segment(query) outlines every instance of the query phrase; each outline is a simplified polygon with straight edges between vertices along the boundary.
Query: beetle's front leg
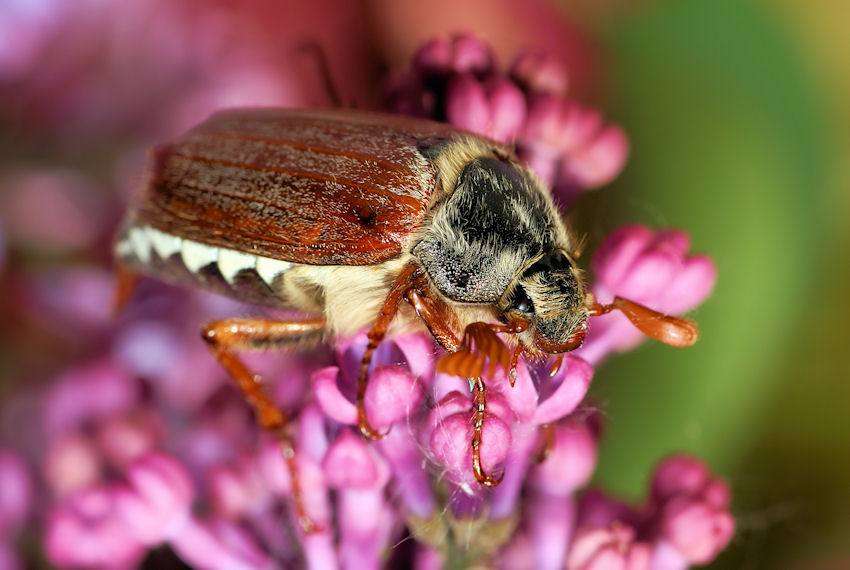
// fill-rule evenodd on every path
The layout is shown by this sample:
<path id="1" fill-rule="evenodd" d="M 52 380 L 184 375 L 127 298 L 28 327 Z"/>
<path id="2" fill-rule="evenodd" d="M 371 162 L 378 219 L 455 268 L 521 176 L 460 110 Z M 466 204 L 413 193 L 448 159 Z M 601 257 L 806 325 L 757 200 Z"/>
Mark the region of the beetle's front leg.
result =
<path id="1" fill-rule="evenodd" d="M 433 336 L 446 350 L 450 352 L 449 356 L 462 353 L 465 346 L 461 340 L 453 332 L 449 325 L 456 320 L 450 307 L 429 295 L 426 288 L 411 287 L 404 294 L 405 299 L 412 305 L 416 313 L 424 322 Z M 496 485 L 501 481 L 501 477 L 495 478 L 486 473 L 481 462 L 481 449 L 484 420 L 486 416 L 486 388 L 480 374 L 468 377 L 472 391 L 475 408 L 473 415 L 472 458 L 473 473 L 480 484 L 490 487 Z"/>
<path id="2" fill-rule="evenodd" d="M 294 444 L 286 429 L 289 419 L 270 397 L 259 376 L 248 369 L 235 352 L 239 350 L 261 350 L 319 340 L 324 333 L 326 326 L 324 319 L 316 319 L 300 321 L 282 321 L 255 318 L 251 319 L 230 319 L 214 321 L 204 326 L 202 336 L 207 343 L 212 353 L 228 372 L 255 411 L 258 422 L 263 429 L 271 433 L 279 440 L 292 483 L 292 498 L 297 520 L 305 533 L 314 532 L 318 529 L 307 513 L 303 503 L 296 469 Z"/>

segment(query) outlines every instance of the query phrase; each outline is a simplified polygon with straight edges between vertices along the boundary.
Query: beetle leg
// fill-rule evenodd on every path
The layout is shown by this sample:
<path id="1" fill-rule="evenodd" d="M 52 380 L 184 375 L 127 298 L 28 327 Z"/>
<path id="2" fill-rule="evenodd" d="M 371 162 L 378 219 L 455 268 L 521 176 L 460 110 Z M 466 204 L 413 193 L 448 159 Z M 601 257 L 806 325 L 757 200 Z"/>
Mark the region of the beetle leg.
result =
<path id="1" fill-rule="evenodd" d="M 447 323 L 454 322 L 454 316 L 450 307 L 430 296 L 424 291 L 425 287 L 412 287 L 404 292 L 404 297 L 412 306 L 434 337 L 450 353 L 447 357 L 458 355 L 464 356 L 462 352 L 466 346 L 454 333 Z M 486 473 L 481 462 L 480 451 L 484 421 L 486 416 L 486 389 L 479 373 L 477 377 L 468 377 L 472 388 L 475 409 L 473 413 L 472 460 L 473 473 L 480 484 L 490 487 L 498 484 L 503 476 L 495 478 Z M 475 354 L 482 360 L 478 370 L 483 369 L 483 356 Z"/>
<path id="2" fill-rule="evenodd" d="M 485 472 L 481 460 L 480 449 L 482 441 L 483 426 L 486 415 L 486 389 L 482 379 L 479 377 L 474 379 L 472 383 L 473 387 L 475 407 L 473 419 L 472 457 L 473 467 L 473 471 L 477 481 L 484 486 L 491 487 L 498 485 L 504 476 L 504 471 L 496 479 Z"/>
<path id="3" fill-rule="evenodd" d="M 461 340 L 457 338 L 450 325 L 456 321 L 456 317 L 450 307 L 444 303 L 437 302 L 418 287 L 411 287 L 404 292 L 404 298 L 414 309 L 416 313 L 424 323 L 435 340 L 449 353 L 455 353 L 463 347 Z"/>
<path id="4" fill-rule="evenodd" d="M 309 533 L 319 530 L 306 512 L 301 494 L 296 465 L 294 444 L 286 429 L 289 419 L 272 400 L 262 383 L 260 376 L 250 371 L 233 351 L 240 350 L 256 350 L 302 342 L 320 337 L 324 332 L 326 323 L 323 319 L 299 321 L 279 321 L 256 318 L 252 319 L 229 319 L 210 322 L 203 327 L 202 337 L 207 343 L 212 353 L 228 372 L 255 411 L 259 425 L 279 440 L 292 484 L 292 499 L 297 519 L 304 532 Z"/>
<path id="5" fill-rule="evenodd" d="M 547 459 L 555 445 L 555 434 L 553 426 L 550 424 L 543 424 L 540 426 L 541 434 L 541 444 L 536 457 L 536 462 L 541 463 Z"/>
<path id="6" fill-rule="evenodd" d="M 139 275 L 127 265 L 117 261 L 115 269 L 115 277 L 116 281 L 113 302 L 113 312 L 116 316 L 126 307 L 135 291 L 139 281 Z"/>
<path id="7" fill-rule="evenodd" d="M 356 403 L 358 415 L 358 426 L 362 435 L 369 439 L 380 439 L 384 436 L 378 432 L 370 425 L 364 404 L 366 389 L 368 385 L 369 369 L 374 352 L 384 339 L 391 323 L 397 313 L 405 292 L 410 287 L 419 268 L 416 264 L 409 264 L 399 275 L 391 287 L 383 306 L 372 328 L 368 334 L 368 343 L 361 362 L 361 370 L 358 378 Z"/>
<path id="8" fill-rule="evenodd" d="M 511 387 L 513 388 L 515 384 L 517 376 L 517 370 L 519 358 L 523 353 L 524 349 L 521 344 L 517 344 L 511 357 L 510 364 L 510 368 L 508 373 L 508 377 Z"/>

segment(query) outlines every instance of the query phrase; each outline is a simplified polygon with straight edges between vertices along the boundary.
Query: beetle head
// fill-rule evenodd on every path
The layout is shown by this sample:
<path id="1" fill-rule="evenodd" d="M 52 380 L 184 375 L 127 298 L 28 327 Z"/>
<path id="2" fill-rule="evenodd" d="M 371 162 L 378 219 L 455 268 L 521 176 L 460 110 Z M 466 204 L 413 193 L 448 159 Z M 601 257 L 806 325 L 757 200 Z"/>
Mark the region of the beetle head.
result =
<path id="1" fill-rule="evenodd" d="M 507 319 L 527 321 L 533 334 L 533 343 L 536 351 L 547 353 L 561 353 L 577 349 L 584 341 L 587 319 L 587 311 L 584 288 L 575 265 L 563 251 L 557 250 L 544 254 L 523 270 L 499 301 L 498 306 Z"/>

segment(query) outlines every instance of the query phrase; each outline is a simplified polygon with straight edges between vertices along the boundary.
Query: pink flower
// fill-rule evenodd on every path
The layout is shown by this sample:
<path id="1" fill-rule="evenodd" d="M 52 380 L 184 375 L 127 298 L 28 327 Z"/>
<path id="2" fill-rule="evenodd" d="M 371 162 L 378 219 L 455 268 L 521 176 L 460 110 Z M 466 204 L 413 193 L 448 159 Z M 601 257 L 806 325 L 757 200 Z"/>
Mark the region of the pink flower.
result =
<path id="1" fill-rule="evenodd" d="M 470 443 L 473 437 L 473 427 L 470 421 L 474 408 L 471 401 L 467 395 L 459 392 L 452 392 L 438 403 L 431 413 L 428 446 L 435 459 L 445 470 L 445 477 L 468 493 L 479 486 L 470 467 Z M 486 473 L 494 473 L 500 470 L 511 446 L 511 425 L 514 418 L 508 407 L 502 400 L 491 397 L 488 402 L 489 414 L 482 428 L 481 463 Z"/>
<path id="2" fill-rule="evenodd" d="M 225 518 L 211 518 L 204 521 L 193 516 L 172 539 L 169 544 L 184 562 L 198 568 L 249 570 L 255 569 L 270 570 L 278 567 L 250 534 L 233 521 Z"/>
<path id="3" fill-rule="evenodd" d="M 115 489 L 103 487 L 79 492 L 70 497 L 62 504 L 53 508 L 49 515 L 45 532 L 45 551 L 50 562 L 59 567 L 79 567 L 113 569 L 129 568 L 135 566 L 145 554 L 146 546 L 131 533 L 117 513 Z"/>
<path id="4" fill-rule="evenodd" d="M 534 488 L 548 495 L 572 495 L 579 489 L 588 483 L 596 467 L 597 449 L 596 434 L 584 421 L 573 419 L 570 421 L 562 422 L 552 427 L 553 432 L 551 447 L 546 457 L 531 473 L 531 483 Z"/>
<path id="5" fill-rule="evenodd" d="M 620 228 L 611 234 L 598 248 L 592 262 L 593 273 L 596 278 L 592 290 L 599 302 L 608 303 L 617 295 L 666 313 L 679 315 L 696 307 L 710 294 L 716 279 L 716 270 L 712 261 L 706 255 L 689 255 L 688 250 L 690 240 L 686 233 L 675 230 L 662 230 L 655 232 L 646 227 L 633 225 Z M 634 347 L 642 341 L 643 335 L 619 312 L 612 313 L 591 319 L 586 342 L 576 353 L 591 363 L 597 363 L 612 352 L 620 352 Z"/>
<path id="6" fill-rule="evenodd" d="M 572 543 L 566 566 L 567 570 L 648 570 L 650 561 L 650 550 L 648 545 L 636 542 L 632 530 L 627 527 L 614 524 L 608 528 L 586 528 L 579 531 Z"/>
<path id="7" fill-rule="evenodd" d="M 608 183 L 621 171 L 628 153 L 628 142 L 622 130 L 614 126 L 603 126 L 601 114 L 597 111 L 583 106 L 569 99 L 550 95 L 540 95 L 529 99 L 528 118 L 517 142 L 517 152 L 544 181 L 553 188 L 556 194 L 566 200 L 570 200 L 577 189 L 597 187 Z"/>
<path id="8" fill-rule="evenodd" d="M 147 545 L 156 545 L 181 531 L 189 516 L 189 509 L 195 493 L 191 479 L 183 466 L 174 458 L 161 454 L 152 453 L 133 463 L 126 471 L 127 485 L 116 488 L 115 507 L 119 517 L 137 540 Z"/>
<path id="9" fill-rule="evenodd" d="M 328 485 L 339 490 L 338 505 L 340 536 L 340 560 L 344 568 L 380 568 L 382 555 L 388 544 L 394 524 L 393 510 L 386 500 L 384 489 L 390 479 L 389 469 L 383 459 L 350 430 L 343 430 L 329 448 L 322 464 Z M 363 515 L 371 512 L 371 516 Z"/>
<path id="10" fill-rule="evenodd" d="M 565 66 L 553 56 L 543 52 L 536 52 L 526 51 L 519 54 L 510 69 L 510 77 L 524 90 L 530 93 L 562 96 L 566 95 L 568 83 L 568 76 Z"/>
<path id="11" fill-rule="evenodd" d="M 673 570 L 686 568 L 693 564 L 704 564 L 712 560 L 728 543 L 734 532 L 734 521 L 729 512 L 729 493 L 725 483 L 711 476 L 706 466 L 698 460 L 682 455 L 669 457 L 657 467 L 652 480 L 649 499 L 644 507 L 637 508 L 617 501 L 595 491 L 583 496 L 578 519 L 579 528 L 596 529 L 618 525 L 629 536 L 637 536 L 651 549 L 650 567 L 654 570 Z"/>
<path id="12" fill-rule="evenodd" d="M 480 76 L 491 71 L 494 64 L 494 56 L 489 47 L 474 36 L 463 34 L 453 36 L 449 41 L 443 38 L 437 38 L 423 45 L 413 57 L 412 66 L 415 71 L 425 76 L 446 75 L 458 73 L 468 73 Z"/>
<path id="13" fill-rule="evenodd" d="M 416 336 L 396 339 L 393 344 L 388 343 L 380 349 L 373 360 L 374 367 L 371 374 L 364 401 L 367 413 L 374 428 L 384 430 L 405 419 L 418 408 L 424 394 L 422 384 L 425 380 L 413 372 L 424 372 L 427 377 L 434 372 L 430 357 L 421 353 L 421 336 Z M 365 349 L 365 335 L 357 337 L 340 348 L 338 359 L 343 366 L 323 368 L 313 373 L 311 383 L 317 401 L 327 415 L 339 422 L 353 425 L 357 423 L 357 413 L 354 403 L 344 395 L 343 388 L 352 394 L 360 371 L 360 360 Z M 408 369 L 389 362 L 398 357 L 408 359 Z"/>
<path id="14" fill-rule="evenodd" d="M 505 78 L 491 77 L 484 82 L 480 82 L 473 75 L 466 74 L 453 76 L 447 86 L 447 97 L 446 117 L 449 122 L 462 128 L 503 143 L 510 143 L 517 135 L 525 120 L 526 110 L 525 98 L 518 86 Z"/>
<path id="15" fill-rule="evenodd" d="M 0 447 L 0 542 L 7 536 L 13 534 L 15 530 L 22 526 L 29 514 L 32 504 L 33 487 L 27 467 L 23 460 L 14 453 Z"/>
<path id="16" fill-rule="evenodd" d="M 528 510 L 528 517 L 531 531 L 528 539 L 532 542 L 536 568 L 562 568 L 567 554 L 570 540 L 575 527 L 576 510 L 574 500 L 575 493 L 589 481 L 596 464 L 596 435 L 585 422 L 575 419 L 551 427 L 552 432 L 550 447 L 544 460 L 530 471 Z"/>
<path id="17" fill-rule="evenodd" d="M 658 526 L 663 538 L 690 564 L 704 564 L 710 561 L 727 545 L 734 533 L 735 523 L 728 510 L 730 498 L 728 489 L 725 483 L 710 476 L 705 466 L 697 460 L 686 456 L 674 456 L 664 461 L 657 469 L 652 484 L 652 498 L 660 512 Z"/>
<path id="18" fill-rule="evenodd" d="M 450 41 L 436 40 L 423 46 L 416 55 L 409 71 L 396 74 L 387 86 L 386 108 L 394 112 L 436 119 L 516 147 L 517 154 L 565 202 L 570 203 L 581 190 L 595 188 L 608 183 L 621 171 L 628 154 L 628 140 L 619 126 L 603 125 L 602 116 L 597 110 L 580 105 L 566 95 L 567 76 L 565 67 L 553 58 L 539 52 L 520 52 L 507 75 L 500 71 L 488 46 L 461 34 Z"/>

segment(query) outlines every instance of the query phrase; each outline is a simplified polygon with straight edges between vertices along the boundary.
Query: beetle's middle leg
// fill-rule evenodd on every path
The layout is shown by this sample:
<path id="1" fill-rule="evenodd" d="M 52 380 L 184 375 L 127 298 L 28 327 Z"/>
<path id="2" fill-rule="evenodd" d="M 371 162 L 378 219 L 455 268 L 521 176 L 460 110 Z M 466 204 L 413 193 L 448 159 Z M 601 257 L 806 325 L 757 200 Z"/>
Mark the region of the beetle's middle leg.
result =
<path id="1" fill-rule="evenodd" d="M 255 411 L 258 422 L 263 429 L 273 434 L 280 442 L 292 483 L 292 500 L 299 523 L 306 533 L 318 530 L 306 512 L 302 499 L 296 469 L 294 443 L 285 430 L 290 419 L 272 400 L 261 380 L 260 376 L 252 372 L 234 352 L 241 350 L 258 350 L 290 346 L 321 339 L 326 327 L 325 319 L 297 321 L 270 320 L 258 318 L 241 318 L 213 321 L 203 326 L 202 337 L 207 343 L 212 353 L 228 372 Z"/>
<path id="2" fill-rule="evenodd" d="M 361 370 L 358 378 L 356 403 L 358 415 L 358 426 L 362 435 L 369 439 L 380 439 L 384 436 L 378 432 L 370 425 L 365 408 L 365 395 L 369 377 L 369 369 L 374 352 L 384 339 L 391 323 L 397 313 L 406 290 L 410 288 L 417 273 L 421 272 L 421 268 L 414 264 L 409 264 L 402 271 L 392 285 L 386 299 L 374 324 L 368 334 L 368 343 L 361 361 Z"/>

